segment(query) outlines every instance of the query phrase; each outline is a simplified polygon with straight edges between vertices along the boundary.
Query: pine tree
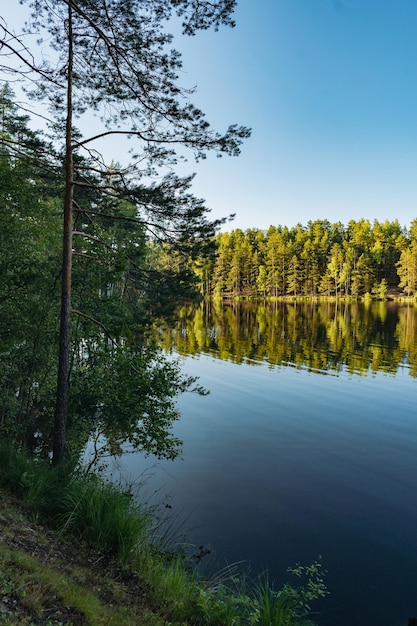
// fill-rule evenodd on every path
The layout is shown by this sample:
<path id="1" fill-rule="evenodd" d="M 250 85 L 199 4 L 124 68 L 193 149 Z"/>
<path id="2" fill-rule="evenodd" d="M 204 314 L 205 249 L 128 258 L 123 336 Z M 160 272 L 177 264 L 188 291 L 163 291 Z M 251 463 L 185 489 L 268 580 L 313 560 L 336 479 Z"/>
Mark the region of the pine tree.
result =
<path id="1" fill-rule="evenodd" d="M 172 169 L 184 148 L 190 149 L 198 160 L 211 150 L 219 154 L 238 155 L 242 140 L 249 135 L 248 129 L 232 125 L 222 135 L 212 129 L 201 111 L 189 102 L 190 91 L 181 87 L 177 77 L 182 64 L 179 53 L 170 49 L 172 37 L 165 29 L 167 21 L 175 14 L 183 19 L 183 33 L 194 35 L 198 30 L 233 24 L 232 15 L 236 0 L 200 1 L 182 0 L 56 0 L 52 7 L 49 0 L 36 0 L 30 4 L 32 13 L 25 33 L 38 32 L 38 43 L 44 45 L 48 42 L 53 51 L 53 61 L 34 61 L 35 51 L 27 48 L 26 43 L 5 27 L 3 49 L 6 59 L 13 54 L 20 65 L 9 64 L 6 69 L 33 84 L 31 95 L 49 104 L 54 141 L 63 147 L 65 168 L 59 363 L 55 418 L 53 462 L 58 464 L 64 459 L 69 388 L 72 268 L 74 221 L 78 213 L 88 210 L 74 203 L 74 191 L 86 183 L 85 169 L 77 169 L 78 156 L 88 157 L 90 173 L 94 169 L 102 191 L 128 201 L 136 208 L 135 219 L 155 238 L 164 239 L 186 247 L 192 238 L 204 239 L 213 234 L 219 223 L 207 221 L 204 203 L 190 195 L 191 176 L 181 180 L 171 172 L 162 176 L 162 182 L 145 184 L 149 177 L 157 176 L 162 168 Z M 112 172 L 112 184 L 108 184 L 109 170 L 94 147 L 96 142 L 111 136 L 128 136 L 135 140 L 131 165 Z M 91 136 L 83 136 L 75 127 L 75 121 L 92 111 L 102 122 L 102 128 Z M 95 211 L 89 207 L 90 218 L 94 219 Z"/>

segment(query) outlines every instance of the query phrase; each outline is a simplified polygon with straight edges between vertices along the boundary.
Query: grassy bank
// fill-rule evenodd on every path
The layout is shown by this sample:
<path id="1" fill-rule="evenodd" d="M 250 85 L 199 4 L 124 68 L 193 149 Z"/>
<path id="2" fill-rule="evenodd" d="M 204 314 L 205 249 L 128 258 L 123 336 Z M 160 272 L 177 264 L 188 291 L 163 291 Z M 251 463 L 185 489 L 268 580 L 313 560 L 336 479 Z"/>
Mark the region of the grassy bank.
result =
<path id="1" fill-rule="evenodd" d="M 201 581 L 183 555 L 170 551 L 167 544 L 156 538 L 154 516 L 152 511 L 133 502 L 128 491 L 123 491 L 93 475 L 88 475 L 73 466 L 53 468 L 43 462 L 31 458 L 11 446 L 3 444 L 0 448 L 1 549 L 0 558 L 0 624 L 48 625 L 58 624 L 113 625 L 219 625 L 296 626 L 311 623 L 310 602 L 326 594 L 320 564 L 292 569 L 292 575 L 301 584 L 286 586 L 278 592 L 273 591 L 265 580 L 248 585 L 239 577 L 224 574 L 210 581 Z"/>

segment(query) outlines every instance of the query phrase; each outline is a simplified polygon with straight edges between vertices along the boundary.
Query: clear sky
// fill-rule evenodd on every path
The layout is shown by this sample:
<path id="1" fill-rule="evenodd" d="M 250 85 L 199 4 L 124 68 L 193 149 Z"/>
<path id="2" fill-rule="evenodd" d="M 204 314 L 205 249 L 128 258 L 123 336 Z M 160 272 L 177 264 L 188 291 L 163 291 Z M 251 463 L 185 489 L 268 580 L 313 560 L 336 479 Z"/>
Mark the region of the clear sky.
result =
<path id="1" fill-rule="evenodd" d="M 253 136 L 245 143 L 240 158 L 210 159 L 199 167 L 194 192 L 206 199 L 215 216 L 237 212 L 233 227 L 246 228 L 251 227 L 266 228 L 271 224 L 293 225 L 321 218 L 346 223 L 351 219 L 399 220 L 406 227 L 417 215 L 417 1 L 410 0 L 239 0 L 236 15 L 237 27 L 211 34 L 202 33 L 188 41 L 178 41 L 187 75 L 199 87 L 196 99 L 212 122 L 222 129 L 230 122 L 238 122 L 253 127 Z"/>
<path id="2" fill-rule="evenodd" d="M 222 132 L 231 122 L 252 126 L 252 137 L 246 141 L 238 158 L 212 156 L 198 165 L 191 159 L 184 172 L 198 172 L 193 189 L 197 196 L 205 198 L 214 218 L 236 212 L 236 219 L 227 228 L 267 228 L 270 224 L 292 226 L 309 220 L 324 219 L 346 223 L 351 219 L 399 220 L 406 227 L 417 217 L 417 0 L 238 0 L 235 29 L 223 28 L 218 32 L 202 32 L 193 37 L 175 37 L 174 46 L 183 53 L 184 72 L 180 79 L 184 86 L 198 86 L 193 102 L 202 108 L 215 128 Z M 22 9 L 15 0 L 0 11 L 5 17 Z"/>

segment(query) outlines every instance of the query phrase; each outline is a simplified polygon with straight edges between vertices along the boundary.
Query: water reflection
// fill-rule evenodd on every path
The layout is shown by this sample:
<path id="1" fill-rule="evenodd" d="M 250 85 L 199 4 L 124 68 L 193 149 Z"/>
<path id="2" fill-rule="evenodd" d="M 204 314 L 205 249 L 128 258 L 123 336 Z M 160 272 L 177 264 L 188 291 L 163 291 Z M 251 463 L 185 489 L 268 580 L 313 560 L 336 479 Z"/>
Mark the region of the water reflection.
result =
<path id="1" fill-rule="evenodd" d="M 195 305 L 184 305 L 178 311 L 178 321 L 174 326 L 161 329 L 161 340 L 165 350 L 174 350 L 182 355 L 206 353 L 236 363 L 267 363 L 273 366 L 292 366 L 319 373 L 336 373 L 343 369 L 353 374 L 364 375 L 380 371 L 395 374 L 400 367 L 407 367 L 411 376 L 417 377 L 417 308 L 411 304 L 401 304 L 390 302 L 351 303 L 323 302 L 319 303 L 297 302 L 253 303 L 236 303 L 225 305 L 219 302 L 205 302 Z"/>
<path id="2" fill-rule="evenodd" d="M 280 302 L 267 304 L 239 303 L 223 306 L 213 302 L 179 308 L 177 324 L 160 330 L 165 349 L 186 356 L 183 370 L 199 377 L 201 384 L 212 392 L 206 398 L 186 393 L 180 400 L 181 419 L 175 424 L 175 433 L 184 443 L 184 460 L 172 465 L 160 464 L 149 484 L 150 493 L 172 493 L 171 503 L 187 521 L 192 543 L 211 547 L 215 571 L 228 563 L 248 562 L 252 576 L 267 570 L 278 588 L 287 580 L 285 568 L 295 563 L 310 563 L 320 554 L 329 573 L 327 580 L 331 594 L 317 609 L 321 612 L 316 621 L 324 626 L 364 626 L 370 623 L 382 626 L 401 626 L 409 615 L 415 614 L 417 567 L 416 557 L 417 533 L 417 424 L 415 406 L 417 367 L 417 307 L 393 303 Z M 137 477 L 147 461 L 138 456 L 123 459 L 123 469 Z"/>

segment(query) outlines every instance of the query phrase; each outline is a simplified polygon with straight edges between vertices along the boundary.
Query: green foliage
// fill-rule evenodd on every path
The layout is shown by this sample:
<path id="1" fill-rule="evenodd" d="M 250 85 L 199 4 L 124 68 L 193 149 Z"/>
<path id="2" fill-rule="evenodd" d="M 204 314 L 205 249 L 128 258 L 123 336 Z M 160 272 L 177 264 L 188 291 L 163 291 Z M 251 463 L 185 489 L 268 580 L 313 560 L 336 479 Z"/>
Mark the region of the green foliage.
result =
<path id="1" fill-rule="evenodd" d="M 127 560 L 137 546 L 143 541 L 148 531 L 150 523 L 149 513 L 141 510 L 133 504 L 132 499 L 129 492 L 120 492 L 113 484 L 102 481 L 91 475 L 87 476 L 75 474 L 59 502 L 63 510 L 59 519 L 59 526 L 66 532 L 78 534 L 90 543 L 94 542 L 106 553 L 115 554 L 122 560 Z"/>
<path id="2" fill-rule="evenodd" d="M 69 532 L 88 542 L 97 544 L 104 552 L 117 555 L 123 560 L 127 559 L 137 545 L 143 540 L 150 527 L 149 512 L 135 506 L 129 493 L 118 490 L 113 484 L 104 481 L 91 474 L 75 470 L 73 463 L 52 468 L 44 461 L 34 459 L 8 443 L 3 443 L 0 448 L 0 484 L 6 487 L 21 498 L 51 524 L 64 532 Z"/>
<path id="3" fill-rule="evenodd" d="M 299 610 L 299 599 L 296 593 L 292 590 L 288 588 L 284 589 L 279 592 L 275 592 L 267 585 L 261 587 L 258 593 L 258 609 L 255 620 L 256 626 L 295 626 L 304 622 L 304 611 L 300 617 Z"/>
<path id="4" fill-rule="evenodd" d="M 177 396 L 186 391 L 205 392 L 197 386 L 194 378 L 182 375 L 178 360 L 167 358 L 157 346 L 111 345 L 93 336 L 89 341 L 85 341 L 73 368 L 73 381 L 70 399 L 70 432 L 74 450 L 80 451 L 93 433 L 102 446 L 95 449 L 95 462 L 102 460 L 104 456 L 117 454 L 131 450 L 141 451 L 146 455 L 151 453 L 160 458 L 175 458 L 181 453 L 181 442 L 171 432 L 173 424 L 180 416 L 176 407 Z"/>
<path id="5" fill-rule="evenodd" d="M 379 299 L 385 299 L 388 289 L 387 281 L 384 277 L 377 286 L 376 284 L 375 293 Z"/>
<path id="6" fill-rule="evenodd" d="M 27 129 L 27 118 L 18 114 L 17 108 L 10 99 L 10 90 L 4 88 L 0 95 L 0 105 L 3 110 L 2 122 L 3 126 L 0 153 L 0 379 L 0 433 L 14 431 L 17 436 L 29 431 L 35 415 L 42 409 L 54 371 L 51 362 L 55 349 L 56 291 L 55 286 L 58 275 L 57 264 L 60 231 L 58 201 L 58 189 L 54 185 L 43 153 L 34 154 L 39 148 L 40 142 L 36 135 Z"/>
<path id="7" fill-rule="evenodd" d="M 178 83 L 178 72 L 182 66 L 180 54 L 171 48 L 172 36 L 166 31 L 170 18 L 182 17 L 184 34 L 193 35 L 199 30 L 233 24 L 234 0 L 172 2 L 168 0 L 118 0 L 74 3 L 58 0 L 52 12 L 48 3 L 41 0 L 30 3 L 29 19 L 23 29 L 29 43 L 22 47 L 21 39 L 10 28 L 6 54 L 0 51 L 0 56 L 8 57 L 2 70 L 25 83 L 27 97 L 46 102 L 52 117 L 48 125 L 51 153 L 46 159 L 46 145 L 37 134 L 27 131 L 24 118 L 18 118 L 21 126 L 3 123 L 1 145 L 5 154 L 16 162 L 39 155 L 54 183 L 63 187 L 62 246 L 59 250 L 61 273 L 58 355 L 52 454 L 52 464 L 63 462 L 65 454 L 72 358 L 83 341 L 70 322 L 74 313 L 96 323 L 113 341 L 133 334 L 146 324 L 143 313 L 150 300 L 160 308 L 164 288 L 181 285 L 170 292 L 183 295 L 191 282 L 191 271 L 181 259 L 177 268 L 150 267 L 146 260 L 146 235 L 168 247 L 172 258 L 184 255 L 193 258 L 200 254 L 224 220 L 208 221 L 204 202 L 189 193 L 193 176 L 180 178 L 172 171 L 186 148 L 199 160 L 212 150 L 219 155 L 239 155 L 241 142 L 251 134 L 247 128 L 231 124 L 223 134 L 212 129 L 203 112 L 189 101 L 192 91 Z M 107 163 L 93 147 L 95 141 L 115 135 L 136 141 L 128 167 Z M 84 136 L 73 124 L 87 113 L 97 117 L 93 136 Z M 11 119 L 10 92 L 6 89 L 1 92 L 3 119 Z M 40 46 L 51 48 L 53 62 L 42 51 L 42 59 L 38 64 L 36 52 Z M 73 257 L 80 261 L 73 271 Z M 13 412 L 9 399 L 6 410 Z M 31 174 L 37 169 L 32 162 Z M 150 415 L 146 426 L 153 423 Z M 38 184 L 32 177 L 29 184 Z"/>
<path id="8" fill-rule="evenodd" d="M 397 264 L 397 269 L 400 279 L 399 286 L 403 288 L 408 295 L 417 293 L 417 240 L 413 239 L 410 246 L 402 250 L 400 258 Z"/>
<path id="9" fill-rule="evenodd" d="M 75 186 L 76 211 L 72 290 L 73 324 L 71 338 L 71 385 L 68 421 L 73 438 L 71 445 L 73 451 L 81 451 L 89 437 L 101 433 L 106 441 L 104 452 L 115 451 L 125 442 L 145 453 L 153 453 L 160 457 L 174 458 L 180 451 L 180 443 L 171 433 L 173 422 L 179 417 L 175 405 L 177 395 L 190 388 L 193 382 L 181 374 L 178 362 L 163 357 L 161 351 L 147 341 L 147 332 L 155 317 L 169 303 L 164 293 L 170 293 L 169 306 L 179 294 L 190 293 L 190 274 L 184 270 L 178 250 L 178 266 L 172 265 L 168 272 L 160 260 L 161 254 L 172 255 L 173 245 L 148 244 L 143 222 L 137 219 L 137 211 L 131 200 L 121 198 L 100 187 L 100 176 L 88 170 L 87 161 L 77 157 L 77 171 L 84 184 Z M 0 104 L 3 108 L 3 133 L 0 154 L 0 390 L 0 432 L 47 456 L 51 447 L 56 388 L 58 341 L 57 331 L 59 262 L 61 242 L 60 175 L 59 160 L 39 135 L 27 129 L 27 117 L 20 116 L 9 89 L 1 92 Z M 165 185 L 164 191 L 153 192 L 162 200 L 171 190 Z M 178 194 L 186 191 L 187 185 L 183 184 Z"/>
<path id="10" fill-rule="evenodd" d="M 27 507 L 22 510 L 15 498 L 8 498 L 1 488 L 2 514 L 2 534 L 0 538 L 0 591 L 2 599 L 2 608 L 0 619 L 1 626 L 26 626 L 82 623 L 91 626 L 116 626 L 120 624 L 140 624 L 144 626 L 164 626 L 164 618 L 149 606 L 140 580 L 133 586 L 113 559 L 106 559 L 96 550 L 88 549 L 84 543 L 71 537 L 64 539 L 47 530 L 44 524 L 35 524 Z"/>
<path id="11" fill-rule="evenodd" d="M 324 572 L 320 561 L 316 561 L 308 566 L 297 566 L 288 570 L 299 581 L 297 585 L 286 584 L 280 591 L 273 591 L 267 579 L 263 582 L 258 583 L 256 590 L 257 605 L 255 610 L 253 623 L 257 626 L 308 626 L 314 623 L 311 618 L 311 602 L 325 597 L 328 593 L 324 580 Z"/>
<path id="12" fill-rule="evenodd" d="M 340 223 L 332 224 L 326 220 L 309 221 L 306 227 L 300 224 L 290 229 L 282 226 L 271 226 L 266 232 L 255 229 L 237 230 L 218 234 L 216 238 L 217 252 L 214 262 L 207 266 L 204 275 L 204 294 L 223 298 L 240 296 L 249 297 L 281 297 L 290 295 L 325 296 L 358 297 L 372 291 L 378 292 L 378 287 L 384 279 L 387 288 L 399 285 L 409 293 L 414 293 L 417 272 L 414 267 L 415 229 L 408 232 L 400 226 L 398 220 L 371 223 L 367 220 L 350 221 L 347 228 Z M 201 280 L 202 276 L 199 268 L 194 268 Z"/>
<path id="13" fill-rule="evenodd" d="M 73 467 L 65 465 L 58 469 L 51 470 L 48 463 L 43 460 L 34 458 L 5 439 L 0 447 L 0 484 L 6 487 L 27 503 L 35 508 L 42 515 L 50 515 L 52 519 L 61 512 L 59 500 L 68 483 Z"/>

